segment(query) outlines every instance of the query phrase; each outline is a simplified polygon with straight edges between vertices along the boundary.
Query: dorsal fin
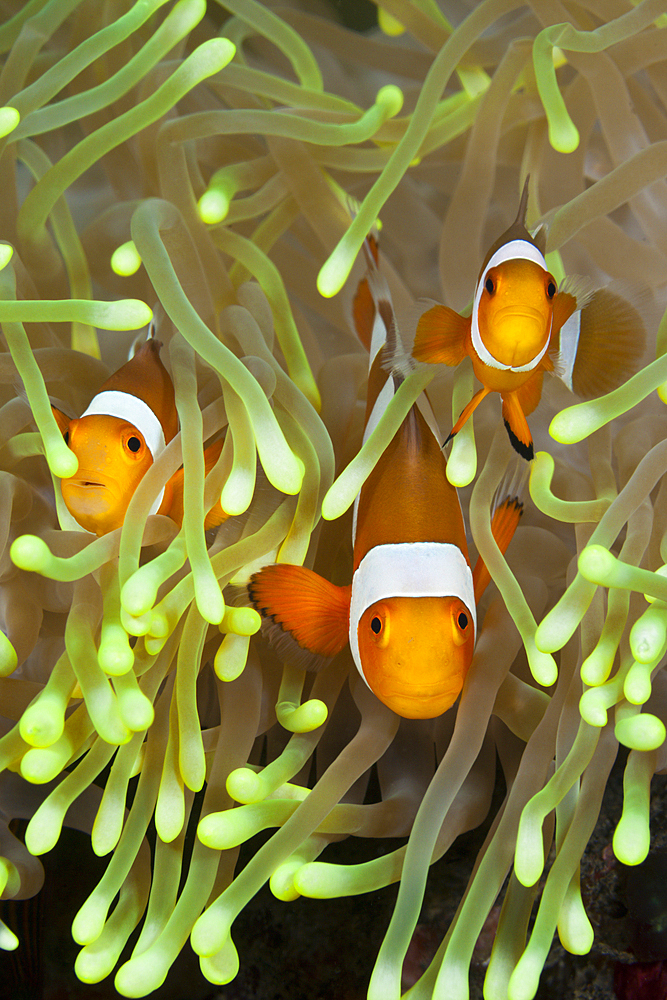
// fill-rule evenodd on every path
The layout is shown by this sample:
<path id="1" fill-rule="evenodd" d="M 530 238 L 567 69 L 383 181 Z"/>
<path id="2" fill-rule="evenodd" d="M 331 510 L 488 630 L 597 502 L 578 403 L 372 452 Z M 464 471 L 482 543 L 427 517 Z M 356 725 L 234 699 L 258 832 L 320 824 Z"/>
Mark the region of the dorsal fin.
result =
<path id="1" fill-rule="evenodd" d="M 530 174 L 525 181 L 516 218 L 509 228 L 493 243 L 485 257 L 480 273 L 483 273 L 489 261 L 496 251 L 505 244 L 514 240 L 524 240 L 532 244 L 543 254 L 545 247 L 545 235 L 543 227 L 538 228 L 533 238 L 526 228 L 526 219 Z"/>

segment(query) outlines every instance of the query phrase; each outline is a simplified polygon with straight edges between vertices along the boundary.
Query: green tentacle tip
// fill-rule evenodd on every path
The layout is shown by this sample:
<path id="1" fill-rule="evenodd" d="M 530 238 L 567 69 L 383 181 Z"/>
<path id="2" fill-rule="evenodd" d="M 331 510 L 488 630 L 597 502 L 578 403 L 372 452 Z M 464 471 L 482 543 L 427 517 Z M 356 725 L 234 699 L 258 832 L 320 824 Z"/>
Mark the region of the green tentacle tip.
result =
<path id="1" fill-rule="evenodd" d="M 3 921 L 0 921 L 0 950 L 7 951 L 12 951 L 18 948 L 20 942 L 18 938 L 7 926 Z"/>
<path id="2" fill-rule="evenodd" d="M 130 276 L 136 273 L 139 269 L 142 263 L 140 256 L 133 241 L 128 241 L 117 248 L 111 256 L 110 264 L 113 271 L 120 276 Z"/>
<path id="3" fill-rule="evenodd" d="M 227 846 L 228 841 L 234 839 L 228 821 L 228 811 L 210 813 L 200 820 L 197 829 L 197 835 L 200 841 L 207 847 L 211 849 L 218 850 L 223 849 L 222 845 Z"/>
<path id="4" fill-rule="evenodd" d="M 16 652 L 10 640 L 4 632 L 0 629 L 0 676 L 7 676 L 12 673 L 16 669 L 18 660 Z"/>
<path id="5" fill-rule="evenodd" d="M 550 143 L 554 149 L 558 152 L 566 154 L 574 151 L 578 148 L 580 140 L 579 132 L 573 122 L 568 115 L 560 116 L 556 118 L 549 116 L 548 134 Z"/>
<path id="6" fill-rule="evenodd" d="M 600 418 L 592 404 L 588 402 L 583 402 L 566 408 L 555 415 L 550 424 L 549 429 L 550 436 L 560 443 L 567 444 L 579 442 L 601 426 L 604 422 L 604 418 Z"/>
<path id="7" fill-rule="evenodd" d="M 53 442 L 45 443 L 45 448 L 47 460 L 50 468 L 52 472 L 57 478 L 66 479 L 76 474 L 78 467 L 78 460 L 74 453 L 70 450 L 62 439 L 58 438 Z"/>
<path id="8" fill-rule="evenodd" d="M 403 24 L 382 8 L 379 8 L 377 13 L 378 19 L 378 25 L 381 31 L 389 37 L 397 37 L 401 35 L 405 32 L 405 28 Z"/>
<path id="9" fill-rule="evenodd" d="M 261 616 L 255 609 L 244 607 L 231 607 L 227 606 L 225 610 L 224 617 L 219 627 L 222 632 L 231 633 L 242 636 L 251 636 L 258 632 L 261 626 Z"/>
<path id="10" fill-rule="evenodd" d="M 260 776 L 249 767 L 241 767 L 234 770 L 227 776 L 226 789 L 231 798 L 242 804 L 248 804 L 260 801 L 266 796 Z"/>
<path id="11" fill-rule="evenodd" d="M 616 723 L 615 730 L 616 739 L 621 743 L 631 749 L 647 751 L 658 749 L 664 743 L 667 733 L 664 723 L 657 717 L 648 713 L 643 713 L 625 718 Z"/>
<path id="12" fill-rule="evenodd" d="M 201 219 L 205 224 L 212 225 L 218 224 L 224 220 L 228 214 L 231 201 L 230 193 L 221 186 L 212 185 L 200 198 L 197 205 L 198 213 Z"/>
<path id="13" fill-rule="evenodd" d="M 355 259 L 356 253 L 346 233 L 320 270 L 317 279 L 317 287 L 320 294 L 326 298 L 333 297 L 341 290 L 349 274 Z"/>
<path id="14" fill-rule="evenodd" d="M 403 105 L 404 95 L 398 86 L 392 84 L 388 84 L 380 89 L 376 96 L 376 104 L 383 106 L 387 111 L 389 116 L 393 117 L 399 113 Z"/>
<path id="15" fill-rule="evenodd" d="M 306 733 L 311 732 L 323 724 L 326 720 L 328 713 L 325 703 L 318 699 L 311 699 L 298 706 L 287 702 L 276 704 L 276 715 L 279 722 L 284 728 L 293 733 Z"/>
<path id="16" fill-rule="evenodd" d="M 18 125 L 20 121 L 20 114 L 18 110 L 10 106 L 0 107 L 0 137 L 3 137 L 11 133 Z"/>
<path id="17" fill-rule="evenodd" d="M 229 939 L 225 946 L 213 955 L 200 957 L 200 964 L 201 970 L 206 979 L 212 983 L 219 985 L 224 985 L 230 982 L 237 976 L 239 969 L 239 958 L 237 949 Z"/>
<path id="18" fill-rule="evenodd" d="M 602 546 L 593 544 L 586 547 L 579 556 L 578 567 L 583 577 L 591 582 L 604 586 L 612 586 L 611 581 L 614 577 L 618 562 L 610 552 Z"/>
<path id="19" fill-rule="evenodd" d="M 98 662 L 101 669 L 110 676 L 120 676 L 127 673 L 132 669 L 134 662 L 134 653 L 127 640 L 127 635 L 123 637 L 119 636 L 101 642 L 98 652 Z"/>
<path id="20" fill-rule="evenodd" d="M 45 541 L 34 535 L 27 534 L 15 539 L 10 549 L 10 557 L 16 566 L 20 569 L 39 573 L 46 576 L 52 564 L 53 557 Z"/>
<path id="21" fill-rule="evenodd" d="M 650 847 L 650 827 L 647 814 L 642 810 L 629 810 L 625 802 L 623 813 L 614 833 L 612 843 L 614 853 L 618 860 L 627 865 L 637 865 L 642 863 L 647 857 Z"/>
<path id="22" fill-rule="evenodd" d="M 524 809 L 521 817 L 517 834 L 514 864 L 514 870 L 517 878 L 521 884 L 527 887 L 533 886 L 539 879 L 544 868 L 544 854 L 541 823 L 543 819 L 542 814 L 531 808 L 530 801 Z"/>
<path id="23" fill-rule="evenodd" d="M 0 243 L 0 271 L 9 263 L 13 256 L 13 247 L 7 243 Z"/>

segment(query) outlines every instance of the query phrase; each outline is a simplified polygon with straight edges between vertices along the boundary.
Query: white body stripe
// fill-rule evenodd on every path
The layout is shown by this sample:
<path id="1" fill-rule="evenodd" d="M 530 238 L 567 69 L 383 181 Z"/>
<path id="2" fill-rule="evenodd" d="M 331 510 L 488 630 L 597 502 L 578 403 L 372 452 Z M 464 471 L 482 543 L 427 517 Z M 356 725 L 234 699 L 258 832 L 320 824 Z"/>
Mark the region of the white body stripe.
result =
<path id="1" fill-rule="evenodd" d="M 407 542 L 375 546 L 363 558 L 352 580 L 349 633 L 351 652 L 360 674 L 365 679 L 361 663 L 358 642 L 358 624 L 365 610 L 379 600 L 395 597 L 455 596 L 464 602 L 469 612 L 476 632 L 476 609 L 471 569 L 458 546 L 450 543 L 424 542 Z"/>
<path id="2" fill-rule="evenodd" d="M 370 346 L 369 361 L 369 371 L 379 352 L 385 346 L 387 339 L 387 329 L 378 309 L 376 307 Z"/>
<path id="3" fill-rule="evenodd" d="M 165 447 L 164 431 L 160 422 L 152 410 L 143 400 L 131 394 L 115 390 L 109 390 L 97 394 L 91 401 L 81 418 L 91 415 L 105 415 L 115 417 L 130 423 L 141 432 L 154 460 L 158 457 Z"/>
<path id="4" fill-rule="evenodd" d="M 365 443 L 382 416 L 395 393 L 393 377 L 389 376 L 385 384 L 378 395 L 365 428 L 362 443 Z M 358 494 L 354 502 L 353 513 L 352 540 L 354 545 L 356 538 L 357 517 L 359 500 L 360 494 Z M 384 346 L 384 340 L 380 347 Z M 383 323 L 382 328 L 385 329 Z"/>
<path id="5" fill-rule="evenodd" d="M 521 366 L 510 366 L 499 361 L 488 351 L 481 338 L 478 322 L 478 310 L 487 275 L 490 269 L 509 260 L 522 259 L 532 261 L 547 271 L 545 258 L 537 247 L 525 240 L 513 240 L 500 247 L 491 257 L 479 280 L 475 294 L 471 319 L 471 336 L 473 348 L 481 361 L 485 364 L 496 369 L 517 372 L 525 372 L 533 370 L 539 363 L 546 352 L 549 342 L 548 335 L 544 347 L 528 364 Z"/>

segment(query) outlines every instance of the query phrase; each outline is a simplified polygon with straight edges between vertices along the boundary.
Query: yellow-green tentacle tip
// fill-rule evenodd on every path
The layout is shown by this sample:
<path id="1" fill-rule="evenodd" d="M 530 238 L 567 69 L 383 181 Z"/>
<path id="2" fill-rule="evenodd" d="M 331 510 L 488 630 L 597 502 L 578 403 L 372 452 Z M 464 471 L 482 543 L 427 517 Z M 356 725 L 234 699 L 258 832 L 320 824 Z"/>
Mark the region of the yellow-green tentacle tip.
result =
<path id="1" fill-rule="evenodd" d="M 233 770 L 228 776 L 226 782 L 226 789 L 231 798 L 240 803 L 245 804 L 261 801 L 266 794 L 261 779 L 256 772 L 249 767 L 241 767 Z"/>
<path id="2" fill-rule="evenodd" d="M 579 570 L 584 578 L 598 585 L 649 593 L 662 602 L 667 603 L 667 579 L 655 573 L 635 567 L 620 561 L 601 545 L 588 545 L 582 552 L 578 561 Z"/>
<path id="3" fill-rule="evenodd" d="M 655 716 L 648 713 L 640 713 L 623 719 L 616 723 L 615 730 L 616 740 L 633 750 L 639 750 L 646 751 L 655 750 L 663 744 L 667 735 L 667 731 L 663 722 Z"/>
<path id="4" fill-rule="evenodd" d="M 560 940 L 566 950 L 575 955 L 584 955 L 590 952 L 594 939 L 594 932 L 585 910 L 581 896 L 578 871 L 576 871 L 567 889 L 560 909 L 557 927 Z"/>
<path id="5" fill-rule="evenodd" d="M 579 145 L 579 134 L 567 110 L 557 82 L 554 63 L 554 42 L 560 39 L 561 29 L 567 25 L 552 25 L 540 32 L 535 39 L 533 46 L 533 60 L 538 91 L 547 116 L 549 140 L 555 150 L 562 153 L 572 153 Z"/>
<path id="6" fill-rule="evenodd" d="M 229 938 L 224 947 L 211 956 L 200 956 L 200 963 L 201 970 L 206 979 L 213 984 L 222 985 L 229 983 L 237 976 L 240 963 L 237 949 Z"/>
<path id="7" fill-rule="evenodd" d="M 305 733 L 313 731 L 323 724 L 326 720 L 328 712 L 326 705 L 320 699 L 311 699 L 299 705 L 288 702 L 281 702 L 276 705 L 276 716 L 280 724 L 287 730 L 294 733 Z"/>
<path id="8" fill-rule="evenodd" d="M 223 221 L 227 216 L 231 202 L 238 188 L 238 184 L 230 182 L 217 182 L 213 179 L 208 188 L 202 195 L 197 204 L 198 213 L 204 224 L 215 225 Z"/>
<path id="9" fill-rule="evenodd" d="M 221 632 L 232 633 L 241 636 L 250 636 L 255 634 L 261 626 L 261 617 L 255 609 L 244 607 L 234 607 L 226 606 L 223 619 L 219 626 Z"/>
<path id="10" fill-rule="evenodd" d="M 10 106 L 0 107 L 0 137 L 4 137 L 13 131 L 18 125 L 20 121 L 20 115 L 17 109 Z"/>
<path id="11" fill-rule="evenodd" d="M 13 248 L 10 244 L 4 243 L 0 243 L 0 271 L 11 261 L 13 254 Z"/>
<path id="12" fill-rule="evenodd" d="M 250 638 L 250 634 L 237 634 L 230 631 L 224 638 L 216 654 L 214 661 L 214 670 L 219 679 L 229 682 L 237 679 L 244 670 L 247 659 Z"/>
<path id="13" fill-rule="evenodd" d="M 10 558 L 19 569 L 40 573 L 42 575 L 47 575 L 54 558 L 45 542 L 37 536 L 27 534 L 15 539 L 10 549 Z"/>
<path id="14" fill-rule="evenodd" d="M 641 664 L 648 664 L 655 660 L 659 657 L 667 639 L 667 608 L 661 602 L 657 602 L 655 606 L 649 608 L 634 624 L 630 633 L 630 646 L 633 657 Z"/>
<path id="15" fill-rule="evenodd" d="M 136 273 L 139 269 L 142 263 L 140 256 L 133 241 L 128 241 L 117 248 L 111 256 L 110 265 L 112 270 L 119 276 L 130 276 Z"/>
<path id="16" fill-rule="evenodd" d="M 0 950 L 8 951 L 12 951 L 18 948 L 20 942 L 18 938 L 7 926 L 4 922 L 0 920 Z"/>
<path id="17" fill-rule="evenodd" d="M 381 31 L 386 35 L 390 37 L 397 37 L 405 32 L 405 28 L 402 23 L 382 8 L 378 8 L 378 25 Z"/>
<path id="18" fill-rule="evenodd" d="M 354 501 L 366 479 L 371 473 L 392 439 L 411 407 L 424 389 L 433 378 L 433 373 L 417 370 L 403 382 L 389 403 L 384 414 L 356 456 L 334 482 L 325 496 L 322 505 L 322 517 L 327 520 L 332 520 L 342 515 Z"/>
<path id="19" fill-rule="evenodd" d="M 11 642 L 4 632 L 0 630 L 0 676 L 8 676 L 16 669 L 17 663 L 17 654 Z"/>
<path id="20" fill-rule="evenodd" d="M 623 806 L 622 815 L 613 836 L 613 847 L 616 857 L 625 864 L 636 865 L 644 861 L 650 849 L 650 792 L 651 780 L 656 764 L 656 754 L 631 751 L 626 764 L 623 781 Z"/>

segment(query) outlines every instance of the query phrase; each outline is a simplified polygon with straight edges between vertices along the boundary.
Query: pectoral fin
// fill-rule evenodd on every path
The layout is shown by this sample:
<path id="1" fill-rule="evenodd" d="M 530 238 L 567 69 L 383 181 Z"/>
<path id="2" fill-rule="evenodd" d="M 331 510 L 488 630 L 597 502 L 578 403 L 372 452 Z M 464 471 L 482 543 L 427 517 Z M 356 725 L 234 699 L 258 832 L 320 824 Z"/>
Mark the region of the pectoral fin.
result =
<path id="1" fill-rule="evenodd" d="M 466 356 L 466 337 L 470 320 L 462 317 L 451 309 L 443 305 L 436 305 L 422 315 L 418 323 L 413 351 L 413 357 L 417 360 L 430 363 L 441 363 L 451 366 L 456 366 L 462 362 Z"/>
<path id="2" fill-rule="evenodd" d="M 288 564 L 268 565 L 252 576 L 248 588 L 251 601 L 264 620 L 263 631 L 282 658 L 305 669 L 316 670 L 341 650 L 348 641 L 351 586 L 337 587 L 307 568 Z"/>
<path id="3" fill-rule="evenodd" d="M 475 394 L 461 413 L 452 430 L 445 441 L 443 447 L 446 446 L 461 429 L 479 404 L 492 390 L 484 387 Z"/>

